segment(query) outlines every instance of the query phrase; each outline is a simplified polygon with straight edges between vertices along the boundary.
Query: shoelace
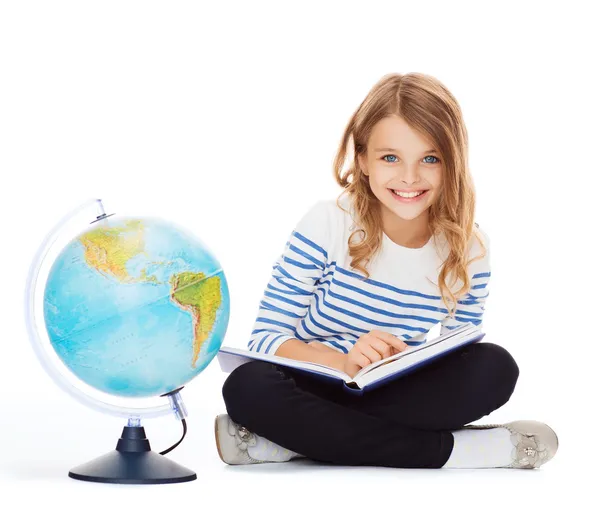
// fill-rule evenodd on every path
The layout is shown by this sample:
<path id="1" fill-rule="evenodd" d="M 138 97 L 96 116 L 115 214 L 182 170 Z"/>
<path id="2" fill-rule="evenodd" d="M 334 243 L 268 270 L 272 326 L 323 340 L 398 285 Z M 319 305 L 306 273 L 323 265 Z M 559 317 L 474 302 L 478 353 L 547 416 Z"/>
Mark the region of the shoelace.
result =
<path id="1" fill-rule="evenodd" d="M 256 438 L 255 434 L 251 432 L 246 428 L 230 420 L 230 427 L 229 431 L 231 435 L 233 435 L 236 441 L 236 445 L 243 450 L 247 450 L 248 446 L 256 444 Z"/>

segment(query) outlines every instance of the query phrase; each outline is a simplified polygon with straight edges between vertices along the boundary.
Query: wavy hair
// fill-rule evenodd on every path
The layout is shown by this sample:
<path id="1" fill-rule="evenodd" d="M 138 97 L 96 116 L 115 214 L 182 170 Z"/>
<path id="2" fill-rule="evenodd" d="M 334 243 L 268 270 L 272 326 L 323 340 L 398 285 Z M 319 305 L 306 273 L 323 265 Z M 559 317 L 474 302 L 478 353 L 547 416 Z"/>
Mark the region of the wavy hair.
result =
<path id="1" fill-rule="evenodd" d="M 347 193 L 357 214 L 355 220 L 359 227 L 350 236 L 348 242 L 351 266 L 369 277 L 367 266 L 369 262 L 382 246 L 382 220 L 378 199 L 371 190 L 368 177 L 360 169 L 358 156 L 367 152 L 367 143 L 374 126 L 383 118 L 394 115 L 399 116 L 433 145 L 441 155 L 442 172 L 442 186 L 438 199 L 429 208 L 429 228 L 432 235 L 444 234 L 449 250 L 438 277 L 438 285 L 443 302 L 451 316 L 455 316 L 456 306 L 459 298 L 470 291 L 470 283 L 467 266 L 474 261 L 485 257 L 486 249 L 480 233 L 474 227 L 475 190 L 468 166 L 468 137 L 461 110 L 456 99 L 446 87 L 436 78 L 420 73 L 392 73 L 384 76 L 376 83 L 351 117 L 346 127 L 334 161 L 334 178 L 343 190 L 337 201 L 338 208 L 341 196 Z M 470 242 L 474 234 L 483 250 L 483 254 L 467 261 Z M 350 140 L 352 141 L 354 155 L 348 169 L 343 170 Z M 463 285 L 454 293 L 450 290 L 459 279 Z M 361 233 L 362 239 L 355 243 L 352 237 Z M 453 304 L 453 310 L 449 310 L 447 294 Z M 454 278 L 448 286 L 446 280 L 449 275 Z"/>

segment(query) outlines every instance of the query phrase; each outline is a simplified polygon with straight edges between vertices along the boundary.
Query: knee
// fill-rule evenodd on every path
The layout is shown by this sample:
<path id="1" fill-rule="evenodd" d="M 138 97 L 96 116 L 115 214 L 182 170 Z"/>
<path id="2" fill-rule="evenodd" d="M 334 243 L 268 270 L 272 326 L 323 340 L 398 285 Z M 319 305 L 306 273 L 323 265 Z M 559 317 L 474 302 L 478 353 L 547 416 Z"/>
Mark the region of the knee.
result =
<path id="1" fill-rule="evenodd" d="M 508 401 L 514 390 L 520 373 L 518 365 L 512 355 L 503 347 L 494 343 L 476 343 L 478 351 L 480 357 L 478 361 L 485 369 L 486 376 L 490 383 L 497 391 L 502 404 Z"/>
<path id="2" fill-rule="evenodd" d="M 238 422 L 243 421 L 248 412 L 259 407 L 264 398 L 268 397 L 268 387 L 272 380 L 273 375 L 277 374 L 274 364 L 258 361 L 252 361 L 243 364 L 234 369 L 229 375 L 225 381 L 222 388 L 222 395 L 229 415 Z"/>
<path id="3" fill-rule="evenodd" d="M 258 361 L 251 361 L 243 364 L 235 368 L 229 375 L 225 381 L 222 388 L 222 393 L 223 397 L 226 402 L 232 401 L 243 400 L 253 396 L 256 392 L 265 378 L 266 369 L 272 365 Z"/>

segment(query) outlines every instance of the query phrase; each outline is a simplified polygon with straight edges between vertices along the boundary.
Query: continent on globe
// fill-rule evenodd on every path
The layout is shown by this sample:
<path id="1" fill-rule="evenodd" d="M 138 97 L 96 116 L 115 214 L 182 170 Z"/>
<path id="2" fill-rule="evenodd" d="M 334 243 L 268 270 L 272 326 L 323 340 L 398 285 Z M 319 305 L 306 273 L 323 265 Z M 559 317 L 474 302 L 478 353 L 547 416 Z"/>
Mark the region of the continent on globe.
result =
<path id="1" fill-rule="evenodd" d="M 143 282 L 158 283 L 157 277 L 153 276 L 148 277 L 144 268 L 138 278 L 133 276 L 127 271 L 126 263 L 139 254 L 146 254 L 144 250 L 144 223 L 140 220 L 133 219 L 125 222 L 123 226 L 113 226 L 97 228 L 81 235 L 79 240 L 83 244 L 86 263 L 102 274 L 115 277 L 121 283 L 138 283 Z"/>
<path id="2" fill-rule="evenodd" d="M 214 358 L 224 337 L 229 317 L 230 298 L 226 279 L 218 260 L 200 240 L 174 224 L 156 217 L 110 217 L 81 232 L 65 245 L 52 264 L 44 290 L 44 321 L 52 348 L 71 373 L 88 385 L 108 394 L 132 398 L 163 395 L 185 385 L 202 371 Z"/>
<path id="3" fill-rule="evenodd" d="M 209 336 L 214 325 L 217 311 L 221 304 L 221 295 L 220 278 L 216 276 L 206 278 L 204 272 L 182 272 L 177 274 L 173 274 L 170 279 L 171 291 L 171 299 L 179 306 L 192 314 L 194 333 L 192 367 L 195 368 L 202 344 Z"/>

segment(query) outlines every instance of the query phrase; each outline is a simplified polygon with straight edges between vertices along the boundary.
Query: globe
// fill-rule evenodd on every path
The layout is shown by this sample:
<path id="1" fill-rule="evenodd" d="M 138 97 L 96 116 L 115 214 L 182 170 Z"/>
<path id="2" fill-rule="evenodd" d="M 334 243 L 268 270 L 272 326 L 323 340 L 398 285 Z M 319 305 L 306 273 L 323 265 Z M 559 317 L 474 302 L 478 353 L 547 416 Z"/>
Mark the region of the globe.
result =
<path id="1" fill-rule="evenodd" d="M 187 383 L 206 367 L 219 350 L 226 331 L 230 309 L 227 283 L 222 269 L 214 256 L 202 242 L 169 222 L 156 218 L 125 217 L 117 219 L 110 218 L 81 233 L 62 250 L 51 267 L 44 293 L 44 317 L 51 344 L 66 367 L 81 380 L 100 391 L 125 397 L 145 397 L 167 393 Z"/>
<path id="2" fill-rule="evenodd" d="M 173 223 L 161 218 L 145 216 L 106 214 L 101 200 L 95 199 L 84 203 L 64 216 L 46 235 L 31 263 L 25 290 L 25 321 L 33 349 L 45 370 L 59 386 L 80 402 L 100 411 L 128 419 L 114 450 L 69 470 L 69 477 L 94 482 L 144 484 L 186 482 L 197 478 L 196 473 L 163 456 L 183 441 L 187 431 L 187 412 L 181 396 L 182 388 L 207 367 L 221 347 L 229 321 L 230 297 L 224 272 L 213 253 L 199 238 Z M 172 413 L 183 425 L 183 435 L 177 443 L 159 453 L 152 451 L 140 419 L 161 416 Z M 73 233 L 64 233 L 83 213 L 88 219 Z M 140 406 L 133 403 L 154 398 L 162 400 L 160 404 Z M 45 280 L 41 276 L 45 262 L 49 266 Z M 105 400 L 105 396 L 119 400 L 115 404 Z M 55 244 L 59 244 L 52 257 L 48 255 Z M 93 204 L 95 215 L 90 217 L 89 210 Z"/>

